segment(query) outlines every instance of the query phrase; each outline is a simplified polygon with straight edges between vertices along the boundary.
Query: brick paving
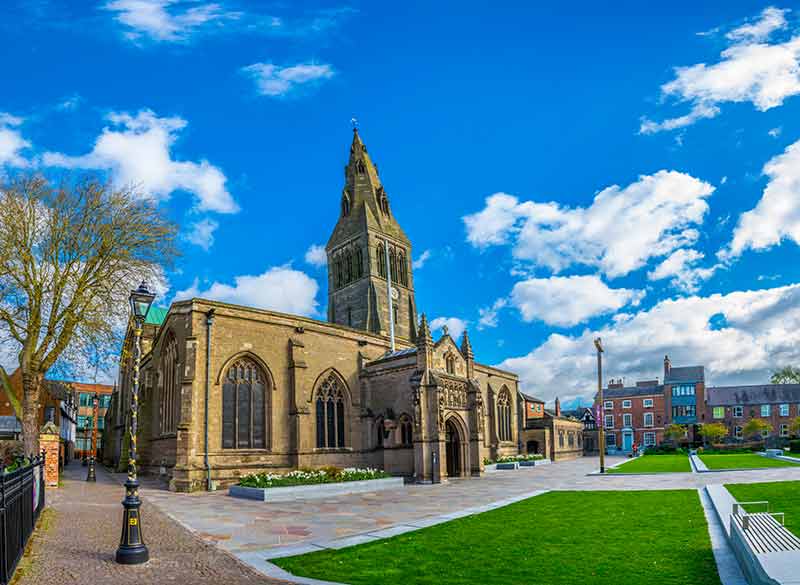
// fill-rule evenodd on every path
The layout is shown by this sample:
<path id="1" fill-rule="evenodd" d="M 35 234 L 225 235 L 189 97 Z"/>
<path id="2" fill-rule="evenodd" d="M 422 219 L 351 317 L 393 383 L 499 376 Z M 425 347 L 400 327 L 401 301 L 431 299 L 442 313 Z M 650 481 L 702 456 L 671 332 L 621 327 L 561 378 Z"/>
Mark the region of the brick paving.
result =
<path id="1" fill-rule="evenodd" d="M 74 462 L 65 469 L 63 487 L 47 491 L 48 506 L 55 512 L 49 530 L 36 536 L 31 546 L 31 565 L 15 585 L 39 585 L 43 583 L 73 584 L 84 583 L 122 585 L 133 585 L 181 583 L 187 585 L 200 584 L 249 585 L 284 584 L 288 582 L 264 577 L 232 556 L 200 539 L 145 500 L 142 509 L 142 521 L 145 541 L 150 551 L 150 562 L 136 566 L 121 566 L 113 560 L 119 539 L 122 514 L 121 501 L 124 495 L 122 486 L 105 471 L 98 468 L 96 484 L 85 482 L 86 468 Z"/>

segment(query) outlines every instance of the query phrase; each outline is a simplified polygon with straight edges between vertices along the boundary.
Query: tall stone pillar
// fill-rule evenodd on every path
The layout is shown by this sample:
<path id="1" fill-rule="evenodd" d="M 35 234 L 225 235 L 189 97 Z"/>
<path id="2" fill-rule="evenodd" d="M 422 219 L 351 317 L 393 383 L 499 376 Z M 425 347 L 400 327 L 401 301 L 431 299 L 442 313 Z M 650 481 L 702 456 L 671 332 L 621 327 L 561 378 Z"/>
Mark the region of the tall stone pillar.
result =
<path id="1" fill-rule="evenodd" d="M 59 479 L 59 450 L 60 440 L 59 429 L 53 422 L 48 422 L 41 428 L 39 439 L 40 445 L 45 454 L 45 485 L 48 487 L 57 487 Z"/>

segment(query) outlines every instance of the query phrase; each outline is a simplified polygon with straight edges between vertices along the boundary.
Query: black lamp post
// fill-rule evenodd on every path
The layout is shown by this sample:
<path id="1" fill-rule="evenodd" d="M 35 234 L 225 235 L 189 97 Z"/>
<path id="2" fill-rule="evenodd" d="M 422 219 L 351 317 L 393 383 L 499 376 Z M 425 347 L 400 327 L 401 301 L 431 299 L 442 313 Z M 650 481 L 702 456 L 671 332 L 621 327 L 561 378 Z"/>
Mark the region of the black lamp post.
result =
<path id="1" fill-rule="evenodd" d="M 134 353 L 130 421 L 130 442 L 127 480 L 125 484 L 126 494 L 123 504 L 124 510 L 120 544 L 116 552 L 116 561 L 121 564 L 140 564 L 149 560 L 149 552 L 143 541 L 139 511 L 141 502 L 138 496 L 138 486 L 136 465 L 137 449 L 139 371 L 141 355 L 141 336 L 144 323 L 155 295 L 147 290 L 143 281 L 139 287 L 130 293 L 130 304 L 134 321 Z"/>
<path id="2" fill-rule="evenodd" d="M 96 482 L 95 460 L 96 456 L 96 439 L 97 417 L 98 395 L 96 392 L 93 396 L 93 413 L 91 419 L 91 432 L 90 445 L 91 453 L 89 457 L 88 470 L 86 480 L 88 482 Z"/>

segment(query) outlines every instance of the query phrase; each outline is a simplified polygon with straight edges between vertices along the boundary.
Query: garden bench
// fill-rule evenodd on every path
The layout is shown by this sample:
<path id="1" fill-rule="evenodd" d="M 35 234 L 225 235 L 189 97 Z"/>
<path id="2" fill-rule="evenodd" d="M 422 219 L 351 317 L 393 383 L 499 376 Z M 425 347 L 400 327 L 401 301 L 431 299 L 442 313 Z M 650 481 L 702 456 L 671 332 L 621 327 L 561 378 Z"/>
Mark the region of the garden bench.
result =
<path id="1" fill-rule="evenodd" d="M 753 584 L 796 583 L 797 569 L 800 565 L 800 539 L 783 526 L 784 517 L 783 513 L 774 513 L 770 511 L 769 503 L 765 501 L 757 502 L 734 502 L 730 519 L 730 532 L 731 544 L 749 583 Z M 747 512 L 743 509 L 745 505 L 752 506 L 763 506 L 765 511 L 757 512 Z"/>

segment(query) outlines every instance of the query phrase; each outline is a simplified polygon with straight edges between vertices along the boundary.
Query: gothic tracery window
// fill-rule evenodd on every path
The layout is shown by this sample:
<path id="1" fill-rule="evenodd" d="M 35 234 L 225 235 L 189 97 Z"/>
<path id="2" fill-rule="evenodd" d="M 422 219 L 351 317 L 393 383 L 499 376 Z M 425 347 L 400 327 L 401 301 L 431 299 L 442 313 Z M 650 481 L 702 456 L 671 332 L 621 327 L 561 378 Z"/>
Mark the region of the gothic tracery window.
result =
<path id="1" fill-rule="evenodd" d="M 455 374 L 455 358 L 449 354 L 445 356 L 445 364 L 446 370 L 448 374 Z"/>
<path id="2" fill-rule="evenodd" d="M 348 196 L 346 192 L 342 198 L 342 213 L 344 216 L 348 216 L 350 212 L 350 201 Z"/>
<path id="3" fill-rule="evenodd" d="M 401 284 L 406 285 L 408 284 L 407 275 L 407 271 L 406 260 L 402 251 L 398 255 L 399 275 L 399 279 Z"/>
<path id="4" fill-rule="evenodd" d="M 504 387 L 499 394 L 497 402 L 497 418 L 498 436 L 501 441 L 512 441 L 511 401 L 510 394 L 507 388 Z"/>
<path id="5" fill-rule="evenodd" d="M 402 415 L 399 420 L 400 438 L 401 438 L 400 443 L 403 446 L 410 446 L 413 444 L 412 427 L 411 419 L 406 415 Z"/>
<path id="6" fill-rule="evenodd" d="M 164 345 L 161 356 L 161 379 L 163 383 L 160 396 L 160 428 L 162 435 L 176 432 L 180 408 L 180 392 L 177 343 L 174 335 L 170 332 Z"/>
<path id="7" fill-rule="evenodd" d="M 378 266 L 378 272 L 381 277 L 386 277 L 386 269 L 385 250 L 383 244 L 379 244 L 376 249 Z"/>
<path id="8" fill-rule="evenodd" d="M 235 361 L 229 368 L 225 375 L 222 394 L 222 445 L 224 449 L 241 449 L 248 448 L 261 449 L 266 448 L 266 420 L 265 411 L 267 386 L 265 373 L 255 361 L 246 356 Z"/>
<path id="9" fill-rule="evenodd" d="M 356 273 L 359 278 L 363 276 L 363 254 L 361 248 L 358 248 L 355 253 L 356 267 Z"/>
<path id="10" fill-rule="evenodd" d="M 340 381 L 335 374 L 330 373 L 319 386 L 316 395 L 316 442 L 317 448 L 343 448 L 345 443 L 344 394 Z"/>
<path id="11" fill-rule="evenodd" d="M 344 269 L 345 277 L 344 284 L 349 284 L 353 279 L 353 265 L 351 251 L 347 251 L 344 258 Z"/>
<path id="12" fill-rule="evenodd" d="M 391 278 L 393 282 L 397 282 L 397 274 L 396 259 L 396 255 L 394 249 L 391 249 L 389 253 L 389 262 L 391 273 Z"/>

